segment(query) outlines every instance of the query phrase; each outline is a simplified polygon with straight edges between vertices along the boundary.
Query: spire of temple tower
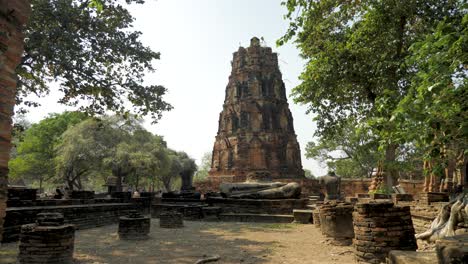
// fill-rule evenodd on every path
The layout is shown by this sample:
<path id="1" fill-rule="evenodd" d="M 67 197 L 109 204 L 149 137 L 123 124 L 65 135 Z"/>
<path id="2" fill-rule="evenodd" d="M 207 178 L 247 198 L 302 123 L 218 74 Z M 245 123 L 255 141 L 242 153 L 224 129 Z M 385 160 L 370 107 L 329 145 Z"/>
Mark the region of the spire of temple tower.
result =
<path id="1" fill-rule="evenodd" d="M 234 181 L 243 181 L 248 172 L 265 171 L 270 173 L 273 178 L 300 178 L 304 177 L 301 161 L 300 148 L 294 131 L 292 115 L 288 105 L 284 83 L 278 65 L 277 54 L 269 47 L 261 47 L 259 38 L 253 37 L 248 48 L 241 47 L 233 54 L 232 69 L 225 95 L 223 109 L 219 117 L 219 127 L 213 149 L 212 165 L 209 174 L 212 179 L 230 177 Z"/>

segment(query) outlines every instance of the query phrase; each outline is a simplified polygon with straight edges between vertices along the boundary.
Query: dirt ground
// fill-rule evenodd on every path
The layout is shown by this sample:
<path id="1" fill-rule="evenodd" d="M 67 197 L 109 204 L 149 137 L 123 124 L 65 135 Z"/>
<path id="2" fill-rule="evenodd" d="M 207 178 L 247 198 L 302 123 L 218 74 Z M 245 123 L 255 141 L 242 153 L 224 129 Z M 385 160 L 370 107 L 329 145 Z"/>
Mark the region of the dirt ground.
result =
<path id="1" fill-rule="evenodd" d="M 215 263 L 232 264 L 237 263 L 248 264 L 259 263 L 286 264 L 342 263 L 355 263 L 351 246 L 337 246 L 329 245 L 318 229 L 313 225 L 285 224 L 235 223 L 203 222 L 193 222 L 185 221 L 185 227 L 181 229 L 165 229 L 159 228 L 158 219 L 152 219 L 150 239 L 143 241 L 122 241 L 118 239 L 117 230 L 117 225 L 77 231 L 75 243 L 75 261 L 80 264 L 128 264 L 132 263 L 151 264 L 158 263 L 193 264 L 204 256 L 220 255 L 221 259 Z M 0 246 L 0 264 L 14 263 L 18 248 L 18 243 L 8 243 Z"/>

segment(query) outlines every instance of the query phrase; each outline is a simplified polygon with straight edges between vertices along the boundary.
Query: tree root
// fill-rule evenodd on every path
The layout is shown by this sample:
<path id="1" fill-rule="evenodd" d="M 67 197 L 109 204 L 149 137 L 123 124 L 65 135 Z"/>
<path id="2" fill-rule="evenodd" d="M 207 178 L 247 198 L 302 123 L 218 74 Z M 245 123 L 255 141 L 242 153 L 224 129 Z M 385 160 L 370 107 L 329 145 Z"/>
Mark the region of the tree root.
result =
<path id="1" fill-rule="evenodd" d="M 205 263 L 218 261 L 220 258 L 220 256 L 219 255 L 215 255 L 210 257 L 206 257 L 204 254 L 204 256 L 202 256 L 207 258 L 200 259 L 195 262 L 195 264 L 203 264 Z"/>
<path id="2" fill-rule="evenodd" d="M 430 242 L 434 242 L 438 239 L 446 237 L 454 236 L 456 228 L 459 223 L 468 222 L 468 193 L 464 193 L 466 194 L 461 194 L 456 198 L 443 207 L 437 216 L 431 224 L 431 227 L 426 231 L 422 233 L 415 235 L 417 239 L 425 240 Z"/>

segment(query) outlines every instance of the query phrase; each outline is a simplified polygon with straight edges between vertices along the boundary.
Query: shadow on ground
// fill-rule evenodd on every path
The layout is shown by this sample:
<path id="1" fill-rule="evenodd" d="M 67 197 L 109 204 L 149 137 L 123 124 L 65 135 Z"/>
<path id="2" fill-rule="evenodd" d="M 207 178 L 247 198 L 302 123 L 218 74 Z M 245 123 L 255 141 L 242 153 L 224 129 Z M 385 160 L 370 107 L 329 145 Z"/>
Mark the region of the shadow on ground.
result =
<path id="1" fill-rule="evenodd" d="M 120 264 L 139 263 L 143 264 L 150 263 L 172 263 L 183 264 L 187 263 L 194 264 L 198 259 L 215 255 L 219 255 L 222 259 L 217 263 L 270 263 L 272 250 L 282 245 L 274 241 L 258 241 L 246 238 L 246 233 L 250 238 L 258 232 L 258 236 L 266 232 L 275 232 L 279 235 L 289 232 L 294 227 L 289 224 L 254 224 L 199 222 L 185 222 L 185 227 L 181 229 L 160 229 L 158 219 L 152 219 L 150 239 L 141 241 L 123 241 L 118 239 L 117 230 L 117 225 L 77 231 L 75 243 L 75 263 L 84 264 Z M 0 250 L 0 264 L 14 263 L 17 252 L 17 243 L 3 244 Z"/>

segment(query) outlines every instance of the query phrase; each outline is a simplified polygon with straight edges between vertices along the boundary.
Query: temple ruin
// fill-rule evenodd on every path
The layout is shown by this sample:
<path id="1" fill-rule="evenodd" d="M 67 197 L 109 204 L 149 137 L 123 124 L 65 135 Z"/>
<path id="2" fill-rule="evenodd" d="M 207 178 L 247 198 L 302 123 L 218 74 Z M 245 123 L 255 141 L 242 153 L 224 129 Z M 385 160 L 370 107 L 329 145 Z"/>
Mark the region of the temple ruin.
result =
<path id="1" fill-rule="evenodd" d="M 289 109 L 284 84 L 278 64 L 277 54 L 272 52 L 271 47 L 261 47 L 259 38 L 253 37 L 248 48 L 240 47 L 238 51 L 234 53 L 232 63 L 232 70 L 226 90 L 223 109 L 219 117 L 219 127 L 213 149 L 211 169 L 209 173 L 210 179 L 218 179 L 224 181 L 244 181 L 248 172 L 263 171 L 269 172 L 273 178 L 304 178 L 304 173 L 301 162 L 300 148 L 294 131 L 292 114 Z"/>

